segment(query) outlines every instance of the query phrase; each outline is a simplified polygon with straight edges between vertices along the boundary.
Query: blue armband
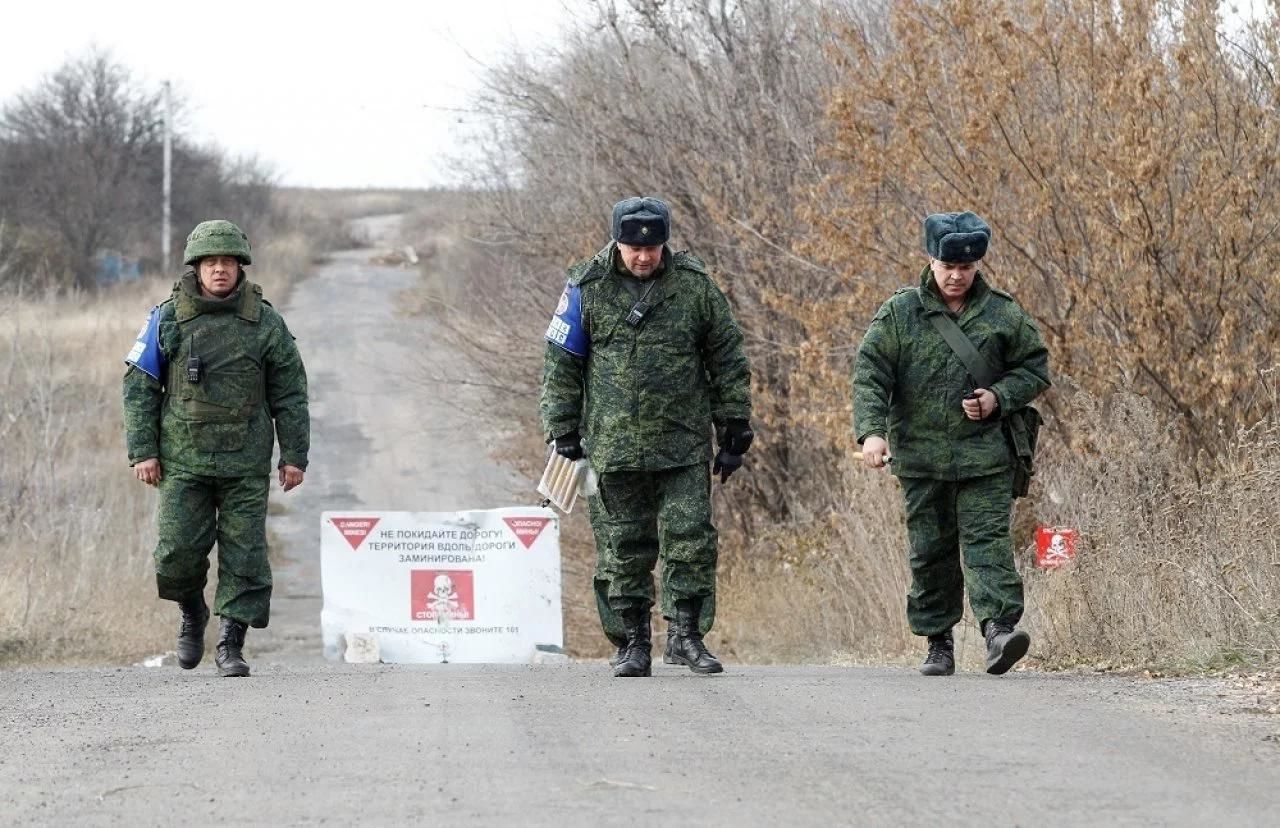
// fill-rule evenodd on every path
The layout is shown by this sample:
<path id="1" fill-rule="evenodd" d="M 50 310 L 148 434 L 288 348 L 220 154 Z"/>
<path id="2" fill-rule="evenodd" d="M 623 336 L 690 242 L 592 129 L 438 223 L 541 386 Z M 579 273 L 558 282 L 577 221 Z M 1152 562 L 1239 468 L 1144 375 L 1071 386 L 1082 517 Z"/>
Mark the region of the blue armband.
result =
<path id="1" fill-rule="evenodd" d="M 163 374 L 167 363 L 167 359 L 161 348 L 159 340 L 159 306 L 152 309 L 132 348 L 125 359 L 126 363 L 133 365 L 156 380 L 163 382 Z"/>
<path id="2" fill-rule="evenodd" d="M 568 284 L 561 296 L 557 308 L 545 335 L 546 339 L 569 353 L 579 357 L 586 357 L 589 351 L 589 339 L 583 327 L 580 289 L 578 285 Z"/>

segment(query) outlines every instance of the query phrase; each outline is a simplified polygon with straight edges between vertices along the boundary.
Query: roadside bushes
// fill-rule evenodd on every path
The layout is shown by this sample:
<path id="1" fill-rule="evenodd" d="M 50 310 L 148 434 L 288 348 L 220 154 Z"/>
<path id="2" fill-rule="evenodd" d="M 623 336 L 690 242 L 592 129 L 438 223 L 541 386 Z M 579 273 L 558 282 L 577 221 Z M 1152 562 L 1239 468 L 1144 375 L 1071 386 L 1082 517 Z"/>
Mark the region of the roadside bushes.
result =
<path id="1" fill-rule="evenodd" d="M 1028 579 L 1038 656 L 1050 663 L 1103 660 L 1212 663 L 1217 653 L 1257 662 L 1280 650 L 1280 588 L 1268 514 L 1277 504 L 1268 480 L 1277 412 L 1270 379 L 1279 333 L 1274 258 L 1280 125 L 1275 116 L 1277 32 L 1274 10 L 1248 25 L 1226 24 L 1214 2 L 979 2 L 975 0 L 864 2 L 598 0 L 550 55 L 517 55 L 493 70 L 477 108 L 488 120 L 469 211 L 467 290 L 491 301 L 458 306 L 447 317 L 474 348 L 487 381 L 511 391 L 492 416 L 519 425 L 508 450 L 532 468 L 544 454 L 534 415 L 542 331 L 562 284 L 562 266 L 605 243 L 608 205 L 623 195 L 656 194 L 673 203 L 676 239 L 710 262 L 748 336 L 760 437 L 743 473 L 714 495 L 723 532 L 719 645 L 735 657 L 760 659 L 889 658 L 916 646 L 904 627 L 905 535 L 894 481 L 853 466 L 848 377 L 863 327 L 893 288 L 913 283 L 922 265 L 920 219 L 930 211 L 973 209 L 996 231 L 986 271 L 1036 316 L 1050 345 L 1058 387 L 1042 402 L 1052 419 L 1032 497 L 1019 503 L 1014 525 Z M 1085 538 L 1076 568 L 1049 574 L 1029 572 L 1031 533 L 1037 523 L 1076 525 Z M 565 585 L 576 651 L 603 653 L 586 584 Z M 584 538 L 565 550 L 574 570 L 587 572 L 594 551 Z"/>

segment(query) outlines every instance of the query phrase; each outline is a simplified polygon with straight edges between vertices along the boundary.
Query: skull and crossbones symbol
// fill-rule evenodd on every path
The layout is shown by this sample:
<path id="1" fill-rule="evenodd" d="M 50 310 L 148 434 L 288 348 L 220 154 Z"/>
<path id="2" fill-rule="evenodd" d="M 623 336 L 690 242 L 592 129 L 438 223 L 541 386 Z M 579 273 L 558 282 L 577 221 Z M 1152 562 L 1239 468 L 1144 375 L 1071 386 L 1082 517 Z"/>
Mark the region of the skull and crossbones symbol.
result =
<path id="1" fill-rule="evenodd" d="M 1046 551 L 1045 558 L 1046 563 L 1060 564 L 1069 561 L 1071 556 L 1070 551 L 1062 534 L 1057 533 L 1053 534 L 1049 545 Z"/>
<path id="2" fill-rule="evenodd" d="M 453 582 L 450 576 L 443 574 L 438 574 L 434 579 L 433 589 L 428 597 L 428 601 L 437 618 L 450 618 L 459 608 L 458 595 L 454 588 Z"/>

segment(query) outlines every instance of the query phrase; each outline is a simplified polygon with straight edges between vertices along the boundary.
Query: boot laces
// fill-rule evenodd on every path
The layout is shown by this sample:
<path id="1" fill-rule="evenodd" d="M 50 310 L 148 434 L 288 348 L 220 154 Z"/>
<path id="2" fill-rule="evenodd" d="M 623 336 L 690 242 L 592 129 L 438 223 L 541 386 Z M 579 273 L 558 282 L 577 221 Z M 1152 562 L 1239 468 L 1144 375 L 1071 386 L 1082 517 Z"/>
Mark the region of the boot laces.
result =
<path id="1" fill-rule="evenodd" d="M 180 635 L 185 636 L 198 634 L 201 630 L 201 626 L 200 617 L 202 613 L 199 607 L 189 609 L 186 607 L 182 607 L 180 626 Z"/>
<path id="2" fill-rule="evenodd" d="M 946 640 L 941 638 L 936 640 L 930 638 L 929 643 L 928 652 L 925 663 L 940 663 L 953 658 L 953 646 Z"/>
<path id="3" fill-rule="evenodd" d="M 1008 622 L 995 620 L 990 620 L 987 625 L 987 630 L 986 639 L 989 644 L 997 637 L 1011 634 L 1014 630 L 1014 626 Z"/>

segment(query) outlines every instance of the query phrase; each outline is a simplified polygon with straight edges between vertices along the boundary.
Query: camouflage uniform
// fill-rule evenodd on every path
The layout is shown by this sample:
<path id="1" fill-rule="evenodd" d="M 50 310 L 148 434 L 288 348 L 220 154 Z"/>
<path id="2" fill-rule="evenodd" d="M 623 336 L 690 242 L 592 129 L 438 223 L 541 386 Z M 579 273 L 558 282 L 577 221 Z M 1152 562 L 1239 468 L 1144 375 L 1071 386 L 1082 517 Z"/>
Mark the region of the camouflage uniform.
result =
<path id="1" fill-rule="evenodd" d="M 264 531 L 273 446 L 278 432 L 281 453 L 280 464 L 306 469 L 309 444 L 309 423 L 306 374 L 299 352 L 280 314 L 262 298 L 262 288 L 242 278 L 235 292 L 221 299 L 202 296 L 195 272 L 188 272 L 174 287 L 171 297 L 155 309 L 158 339 L 166 364 L 162 382 L 130 364 L 123 381 L 125 425 L 130 465 L 158 457 L 163 474 L 159 487 L 159 541 L 154 553 L 159 597 L 180 602 L 198 597 L 205 587 L 209 552 L 217 542 L 219 567 L 215 613 L 257 627 L 267 626 L 272 582 Z M 195 383 L 187 378 L 188 359 L 199 357 L 201 373 Z"/>
<path id="2" fill-rule="evenodd" d="M 609 579 L 608 569 L 611 557 L 609 551 L 609 539 L 604 527 L 607 516 L 598 496 L 588 497 L 588 513 L 596 545 L 596 561 L 593 573 L 593 583 L 597 607 L 602 627 L 609 641 L 616 647 L 621 647 L 626 643 L 622 617 L 609 606 Z M 707 595 L 701 608 L 699 627 L 704 634 L 713 626 L 715 614 L 715 593 L 713 584 L 712 592 Z M 675 608 L 666 574 L 667 570 L 664 564 L 661 591 L 661 611 L 664 618 L 670 620 L 675 618 Z"/>
<path id="3" fill-rule="evenodd" d="M 1026 405 L 1050 385 L 1047 353 L 1035 323 L 1010 295 L 989 286 L 979 271 L 959 315 L 950 315 L 1001 377 L 991 387 L 999 403 L 996 416 L 979 422 L 966 418 L 961 399 L 975 386 L 965 367 L 928 318 L 935 313 L 950 313 L 927 266 L 921 275 L 920 287 L 899 289 L 878 311 L 861 342 L 853 377 L 855 430 L 858 443 L 873 435 L 887 436 L 892 458 L 890 469 L 900 478 L 905 498 L 913 580 L 908 599 L 908 617 L 913 633 L 924 636 L 943 634 L 961 619 L 965 585 L 976 619 L 1019 620 L 1023 610 L 1022 584 L 1014 565 L 1010 528 L 1013 459 L 999 417 Z"/>
<path id="4" fill-rule="evenodd" d="M 607 592 L 607 604 L 612 613 L 653 606 L 652 569 L 662 550 L 665 615 L 677 600 L 712 596 L 715 582 L 716 532 L 711 521 L 708 466 L 712 451 L 712 425 L 750 417 L 749 366 L 742 348 L 742 336 L 726 300 L 700 261 L 688 253 L 664 251 L 662 269 L 651 278 L 650 311 L 641 325 L 632 327 L 625 320 L 635 300 L 622 283 L 617 245 L 612 242 L 598 254 L 570 268 L 566 295 L 574 289 L 581 300 L 581 321 L 590 349 L 580 357 L 551 342 L 546 345 L 540 414 L 548 440 L 580 430 L 591 465 L 600 476 L 600 496 L 592 508 L 592 523 L 603 564 L 597 569 L 596 588 Z M 709 628 L 713 601 L 702 601 L 698 627 Z M 608 633 L 610 616 L 601 612 Z"/>

